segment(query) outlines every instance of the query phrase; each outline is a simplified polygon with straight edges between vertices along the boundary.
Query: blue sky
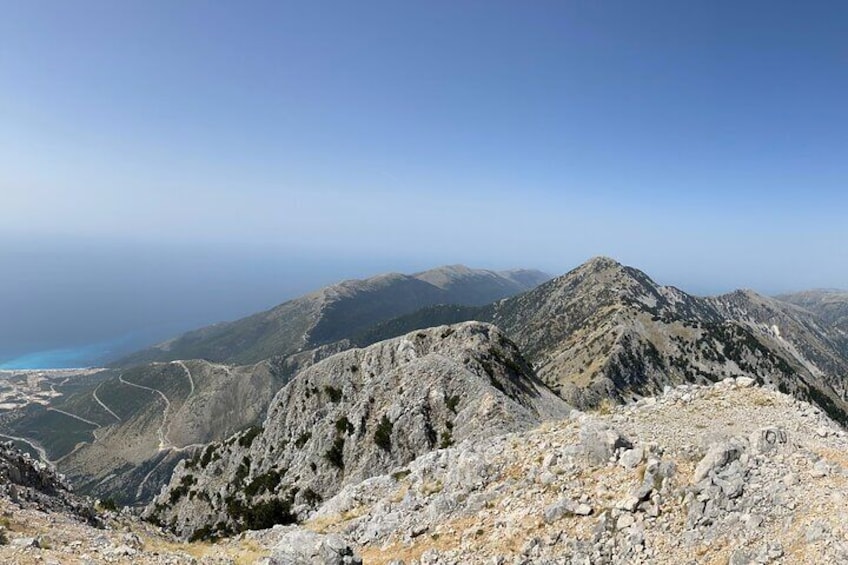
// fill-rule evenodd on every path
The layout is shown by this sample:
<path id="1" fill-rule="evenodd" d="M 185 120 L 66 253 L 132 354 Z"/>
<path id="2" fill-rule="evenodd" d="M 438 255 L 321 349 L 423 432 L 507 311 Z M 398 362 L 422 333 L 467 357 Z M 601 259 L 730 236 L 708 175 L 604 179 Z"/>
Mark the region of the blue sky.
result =
<path id="1" fill-rule="evenodd" d="M 182 269 L 187 290 L 216 284 L 226 289 L 191 306 L 201 314 L 179 315 L 185 325 L 231 316 L 313 284 L 379 270 L 408 270 L 455 262 L 486 267 L 533 266 L 560 273 L 591 256 L 604 253 L 641 268 L 659 280 L 705 294 L 745 286 L 768 292 L 819 286 L 848 287 L 848 191 L 848 4 L 841 2 L 196 2 L 11 2 L 0 0 L 0 256 L 6 285 L 22 284 L 24 270 L 49 270 L 57 253 L 67 259 L 70 278 L 83 286 L 114 270 L 113 291 L 131 298 L 142 291 L 127 284 L 133 264 L 86 251 L 106 241 L 116 256 L 149 255 L 157 266 L 202 263 L 204 268 Z M 42 295 L 34 291 L 1 299 L 38 308 Z M 256 283 L 255 264 L 287 284 Z M 169 286 L 165 275 L 143 287 L 152 295 Z M 155 314 L 167 324 L 181 298 Z M 239 275 L 222 278 L 218 255 Z M 59 296 L 40 278 L 48 296 Z"/>

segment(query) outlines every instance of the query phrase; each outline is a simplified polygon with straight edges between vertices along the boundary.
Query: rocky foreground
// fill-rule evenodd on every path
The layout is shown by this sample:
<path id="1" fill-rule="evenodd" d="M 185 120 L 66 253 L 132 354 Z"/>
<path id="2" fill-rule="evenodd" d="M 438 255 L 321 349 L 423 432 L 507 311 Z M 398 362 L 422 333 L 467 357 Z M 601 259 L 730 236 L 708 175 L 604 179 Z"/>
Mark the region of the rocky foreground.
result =
<path id="1" fill-rule="evenodd" d="M 683 385 L 627 406 L 605 408 L 593 413 L 574 412 L 567 420 L 545 423 L 530 431 L 467 440 L 449 448 L 429 452 L 390 473 L 345 486 L 301 524 L 245 533 L 217 543 L 184 543 L 132 517 L 108 512 L 93 518 L 73 505 L 54 507 L 29 498 L 33 487 L 9 487 L 15 481 L 4 471 L 1 501 L 8 543 L 0 547 L 0 561 L 14 563 L 357 563 L 429 564 L 598 563 L 848 563 L 848 521 L 843 514 L 848 490 L 848 435 L 817 408 L 779 392 L 759 387 L 751 379 L 737 378 L 704 387 Z"/>
<path id="2" fill-rule="evenodd" d="M 216 544 L 186 543 L 139 519 L 127 511 L 118 511 L 74 494 L 62 475 L 57 474 L 52 468 L 13 447 L 12 443 L 1 443 L 0 448 L 0 564 L 84 565 L 98 563 L 149 564 L 240 564 L 284 561 L 294 547 L 289 540 L 293 531 L 302 542 L 294 548 L 308 553 L 312 533 L 293 528 L 279 528 L 248 533 Z M 323 546 L 328 548 L 327 536 L 320 536 Z M 313 562 L 310 556 L 304 563 Z M 275 561 L 274 554 L 282 558 Z"/>
<path id="3" fill-rule="evenodd" d="M 818 409 L 782 393 L 754 386 L 753 379 L 728 379 L 711 387 L 681 386 L 606 413 L 574 414 L 568 421 L 546 424 L 529 432 L 501 436 L 426 454 L 405 468 L 345 489 L 326 503 L 306 526 L 318 531 L 341 533 L 357 548 L 365 563 L 594 563 L 848 563 L 848 523 L 843 514 L 848 489 L 848 436 Z"/>

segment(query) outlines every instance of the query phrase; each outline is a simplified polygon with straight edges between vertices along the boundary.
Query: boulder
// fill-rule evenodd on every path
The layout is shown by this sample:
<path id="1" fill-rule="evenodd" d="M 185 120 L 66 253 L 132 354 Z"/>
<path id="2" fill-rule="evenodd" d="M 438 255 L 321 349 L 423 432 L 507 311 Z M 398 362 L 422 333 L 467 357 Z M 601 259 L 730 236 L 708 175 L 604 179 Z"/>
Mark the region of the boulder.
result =
<path id="1" fill-rule="evenodd" d="M 325 535 L 295 527 L 288 529 L 279 539 L 274 548 L 272 554 L 273 562 L 280 565 L 348 565 L 361 564 L 362 560 L 342 537 L 334 534 Z"/>

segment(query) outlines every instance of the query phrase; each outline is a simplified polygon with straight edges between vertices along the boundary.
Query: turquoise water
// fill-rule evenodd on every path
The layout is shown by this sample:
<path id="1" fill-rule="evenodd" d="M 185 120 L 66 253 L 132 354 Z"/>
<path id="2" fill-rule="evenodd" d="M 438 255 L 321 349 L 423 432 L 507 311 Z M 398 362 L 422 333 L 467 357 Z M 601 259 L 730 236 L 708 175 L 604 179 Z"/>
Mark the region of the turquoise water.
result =
<path id="1" fill-rule="evenodd" d="M 134 348 L 128 344 L 128 339 L 123 339 L 91 344 L 79 347 L 44 350 L 25 354 L 12 359 L 0 360 L 0 370 L 45 369 L 80 368 L 84 367 L 99 366 Z"/>

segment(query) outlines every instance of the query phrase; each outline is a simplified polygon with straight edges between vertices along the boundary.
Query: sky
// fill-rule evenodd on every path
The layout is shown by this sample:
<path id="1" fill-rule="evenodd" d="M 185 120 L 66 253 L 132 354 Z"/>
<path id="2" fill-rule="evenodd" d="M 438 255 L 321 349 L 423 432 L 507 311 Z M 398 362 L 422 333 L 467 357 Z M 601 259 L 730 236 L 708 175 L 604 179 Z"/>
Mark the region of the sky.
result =
<path id="1" fill-rule="evenodd" d="M 56 349 L 131 347 L 206 323 L 238 317 L 338 279 L 457 263 L 489 268 L 535 267 L 558 275 L 594 255 L 608 255 L 691 292 L 707 295 L 745 286 L 768 294 L 813 287 L 848 287 L 848 32 L 848 2 L 718 1 L 395 2 L 0 1 L 0 360 Z"/>

